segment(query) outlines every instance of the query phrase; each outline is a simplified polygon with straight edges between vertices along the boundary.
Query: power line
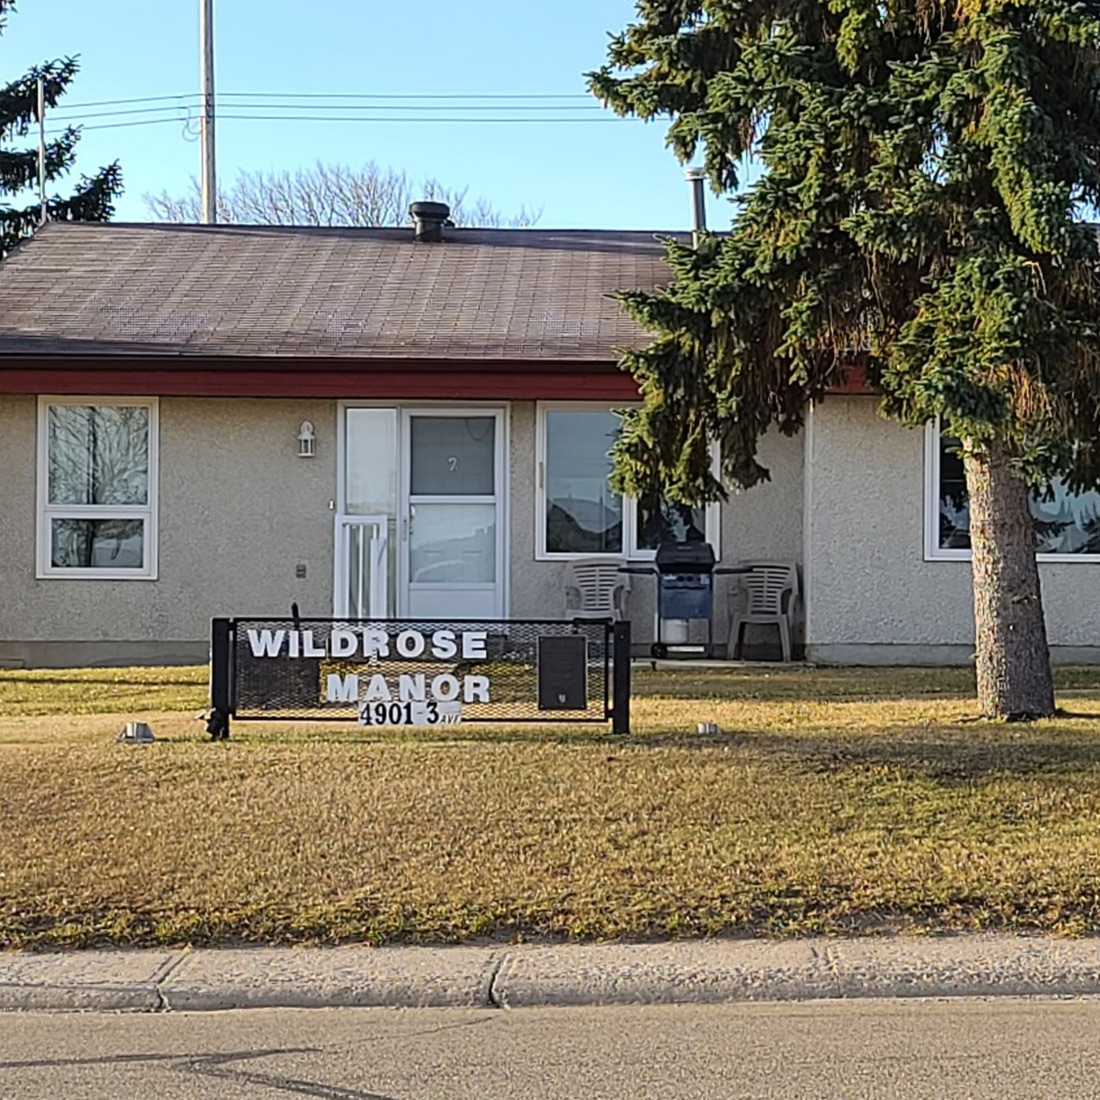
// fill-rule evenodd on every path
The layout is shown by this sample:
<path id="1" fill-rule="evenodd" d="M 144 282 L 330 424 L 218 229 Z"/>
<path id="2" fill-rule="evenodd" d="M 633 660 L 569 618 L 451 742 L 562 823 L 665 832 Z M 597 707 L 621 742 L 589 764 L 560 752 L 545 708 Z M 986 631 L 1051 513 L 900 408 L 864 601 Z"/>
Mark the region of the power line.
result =
<path id="1" fill-rule="evenodd" d="M 187 125 L 187 120 L 169 117 L 161 118 L 75 127 L 47 131 L 48 136 L 56 136 L 66 132 L 70 129 L 76 129 L 83 132 L 114 129 L 170 123 L 175 123 L 179 125 Z"/>
<path id="2" fill-rule="evenodd" d="M 234 98 L 264 99 L 359 100 L 379 101 L 406 100 L 441 101 L 451 100 L 496 101 L 590 99 L 587 93 L 459 93 L 435 94 L 373 93 L 368 94 L 346 93 L 245 92 L 218 92 L 218 100 Z M 92 107 L 111 106 L 121 106 L 173 101 L 196 100 L 200 98 L 200 92 L 189 92 L 172 95 L 123 98 L 110 100 L 67 103 L 54 110 L 81 110 Z"/>
<path id="3" fill-rule="evenodd" d="M 66 104 L 62 107 L 55 108 L 54 110 L 71 110 L 102 106 L 110 106 L 173 100 L 195 99 L 199 98 L 199 92 L 176 95 L 171 95 L 135 98 L 129 98 L 100 101 L 93 101 L 85 103 Z"/>
<path id="4" fill-rule="evenodd" d="M 388 112 L 425 112 L 436 111 L 463 112 L 485 110 L 488 105 L 453 105 L 441 104 L 427 105 L 417 104 L 373 105 L 299 104 L 289 103 L 234 103 L 229 105 L 232 110 L 286 110 L 298 112 L 332 111 L 357 112 L 384 110 Z M 156 107 L 133 108 L 113 111 L 66 113 L 62 110 L 53 111 L 50 115 L 60 121 L 75 122 L 85 119 L 97 119 L 152 114 L 185 110 L 189 112 L 197 109 L 197 104 L 169 104 Z M 599 113 L 605 110 L 599 105 L 493 104 L 491 110 L 528 113 L 562 111 Z M 301 117 L 307 120 L 311 114 L 305 113 Z"/>
<path id="5" fill-rule="evenodd" d="M 305 117 L 298 115 L 238 115 L 219 113 L 219 119 L 262 121 L 350 122 L 397 122 L 401 123 L 468 124 L 493 123 L 532 124 L 554 123 L 573 124 L 610 123 L 642 121 L 638 119 L 603 115 L 593 118 L 561 117 L 539 117 L 533 118 L 511 117 L 436 117 L 418 116 L 414 117 L 390 116 L 341 116 Z"/>
<path id="6" fill-rule="evenodd" d="M 299 111 L 323 111 L 327 110 L 358 111 L 381 110 L 407 112 L 445 111 L 454 112 L 480 110 L 536 112 L 541 111 L 604 111 L 603 107 L 595 103 L 588 105 L 554 104 L 549 105 L 537 104 L 468 104 L 458 105 L 436 104 L 424 105 L 416 104 L 402 105 L 369 104 L 360 106 L 333 104 L 296 104 L 292 102 L 279 103 L 233 103 L 228 105 L 229 109 L 240 110 L 247 109 L 268 110 L 285 109 Z"/>
<path id="7" fill-rule="evenodd" d="M 80 112 L 74 115 L 70 112 L 66 113 L 66 109 L 57 109 L 49 113 L 51 117 L 56 118 L 60 116 L 60 120 L 71 122 L 86 118 L 91 119 L 162 113 L 167 111 L 188 110 L 193 110 L 197 108 L 196 104 L 171 104 L 160 107 L 140 108 L 114 111 L 98 112 Z"/>
<path id="8" fill-rule="evenodd" d="M 320 116 L 219 113 L 219 120 L 260 122 L 361 123 L 446 124 L 455 125 L 494 124 L 600 124 L 638 122 L 643 120 L 603 114 L 597 117 L 471 117 L 373 115 L 341 116 Z M 172 123 L 186 127 L 196 120 L 169 116 L 156 118 L 67 127 L 48 131 L 49 136 L 57 136 L 71 128 L 86 132 Z"/>
<path id="9" fill-rule="evenodd" d="M 227 92 L 219 94 L 219 98 L 236 97 L 259 98 L 330 99 L 401 100 L 532 100 L 590 98 L 587 93 L 522 93 L 510 94 L 498 93 L 400 94 L 378 93 L 365 94 L 349 93 L 268 93 L 246 92 Z"/>

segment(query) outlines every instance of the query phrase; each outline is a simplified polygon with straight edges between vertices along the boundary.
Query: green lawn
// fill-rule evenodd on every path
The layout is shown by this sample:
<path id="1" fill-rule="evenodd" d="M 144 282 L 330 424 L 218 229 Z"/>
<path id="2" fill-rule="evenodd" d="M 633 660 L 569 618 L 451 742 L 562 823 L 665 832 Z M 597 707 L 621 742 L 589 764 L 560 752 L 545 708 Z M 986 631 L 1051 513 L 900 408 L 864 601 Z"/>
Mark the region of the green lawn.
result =
<path id="1" fill-rule="evenodd" d="M 354 725 L 236 724 L 229 743 L 209 744 L 193 716 L 206 702 L 202 668 L 0 673 L 0 944 L 457 941 L 484 938 L 585 938 L 1007 928 L 1086 934 L 1100 933 L 1100 670 L 1058 670 L 1062 716 L 1027 726 L 975 721 L 971 676 L 964 670 L 750 669 L 652 671 L 638 668 L 632 737 L 616 740 L 603 726 L 462 726 L 366 732 Z M 123 720 L 149 719 L 161 740 L 141 748 L 113 742 Z M 720 722 L 722 735 L 702 738 L 693 731 L 703 719 Z"/>

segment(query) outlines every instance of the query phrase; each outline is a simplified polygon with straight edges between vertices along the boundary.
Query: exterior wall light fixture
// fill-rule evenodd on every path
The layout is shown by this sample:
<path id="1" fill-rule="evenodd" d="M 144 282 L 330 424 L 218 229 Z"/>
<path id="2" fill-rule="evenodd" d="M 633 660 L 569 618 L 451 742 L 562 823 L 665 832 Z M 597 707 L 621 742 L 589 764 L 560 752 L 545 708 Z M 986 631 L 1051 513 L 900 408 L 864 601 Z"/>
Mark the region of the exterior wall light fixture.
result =
<path id="1" fill-rule="evenodd" d="M 301 423 L 297 438 L 298 446 L 298 457 L 303 458 L 310 458 L 315 456 L 316 439 L 314 425 L 307 420 Z"/>

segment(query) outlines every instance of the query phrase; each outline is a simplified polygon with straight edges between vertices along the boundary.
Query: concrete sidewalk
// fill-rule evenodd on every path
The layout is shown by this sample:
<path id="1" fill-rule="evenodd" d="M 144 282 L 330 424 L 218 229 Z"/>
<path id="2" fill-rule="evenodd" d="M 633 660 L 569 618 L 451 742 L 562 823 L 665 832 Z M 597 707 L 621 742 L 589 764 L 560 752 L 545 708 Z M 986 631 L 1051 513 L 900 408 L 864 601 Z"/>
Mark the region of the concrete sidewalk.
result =
<path id="1" fill-rule="evenodd" d="M 1024 937 L 972 935 L 940 938 L 904 937 L 780 941 L 685 941 L 652 944 L 468 947 L 369 947 L 95 951 L 0 954 L 0 1010 L 85 1010 L 178 1011 L 263 1007 L 520 1007 L 757 1001 L 876 997 L 1100 994 L 1100 940 L 1075 941 Z"/>

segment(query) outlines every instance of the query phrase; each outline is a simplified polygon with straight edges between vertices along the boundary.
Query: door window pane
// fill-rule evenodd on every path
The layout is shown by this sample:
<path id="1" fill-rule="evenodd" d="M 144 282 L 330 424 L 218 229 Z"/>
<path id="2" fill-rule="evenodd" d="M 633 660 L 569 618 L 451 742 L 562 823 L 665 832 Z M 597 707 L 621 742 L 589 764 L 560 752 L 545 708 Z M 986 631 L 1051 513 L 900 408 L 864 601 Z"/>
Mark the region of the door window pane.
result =
<path id="1" fill-rule="evenodd" d="M 1042 554 L 1100 554 L 1100 492 L 1071 493 L 1061 481 L 1055 479 L 1048 492 L 1032 491 L 1030 506 L 1035 525 L 1036 551 Z M 941 549 L 970 549 L 968 496 L 962 459 L 958 452 L 958 439 L 941 434 L 939 442 L 940 451 L 939 518 L 939 545 Z"/>
<path id="2" fill-rule="evenodd" d="M 56 568 L 93 569 L 142 569 L 144 565 L 144 521 L 140 519 L 90 519 L 56 518 L 51 521 L 51 565 Z"/>
<path id="3" fill-rule="evenodd" d="M 149 408 L 145 406 L 87 406 L 66 404 L 50 406 L 48 418 L 48 498 L 51 505 L 144 505 L 148 503 L 149 446 Z"/>
<path id="4" fill-rule="evenodd" d="M 548 553 L 623 553 L 622 495 L 612 492 L 609 481 L 612 467 L 609 452 L 618 432 L 619 418 L 610 410 L 549 409 L 546 413 L 545 485 L 546 489 L 545 542 Z"/>
<path id="5" fill-rule="evenodd" d="M 414 584 L 461 584 L 494 583 L 496 579 L 496 504 L 431 503 L 416 505 L 410 521 L 409 544 L 410 582 Z"/>
<path id="6" fill-rule="evenodd" d="M 477 495 L 492 496 L 495 491 L 495 418 L 490 416 L 450 417 L 414 416 L 411 420 L 411 466 L 410 491 L 413 496 L 438 495 Z"/>

